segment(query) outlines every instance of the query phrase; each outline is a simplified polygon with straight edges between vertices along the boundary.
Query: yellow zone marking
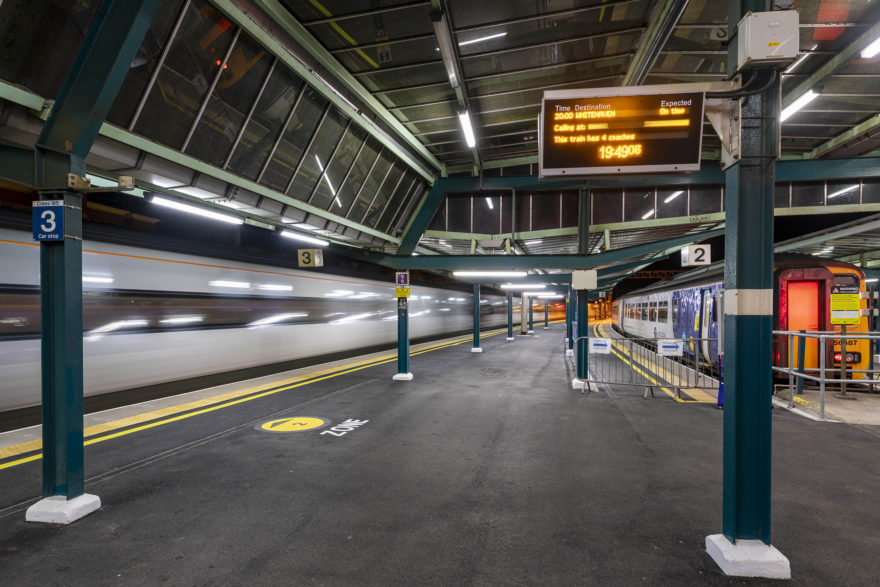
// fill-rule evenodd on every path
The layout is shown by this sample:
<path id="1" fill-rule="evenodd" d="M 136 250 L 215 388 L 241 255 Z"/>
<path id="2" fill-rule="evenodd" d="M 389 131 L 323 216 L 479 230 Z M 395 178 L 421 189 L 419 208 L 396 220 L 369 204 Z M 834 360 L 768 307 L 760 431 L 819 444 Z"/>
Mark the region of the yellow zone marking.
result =
<path id="1" fill-rule="evenodd" d="M 309 430 L 319 428 L 327 424 L 327 421 L 320 418 L 308 417 L 300 417 L 290 418 L 288 417 L 265 422 L 260 427 L 261 429 L 272 432 L 296 432 Z"/>
<path id="2" fill-rule="evenodd" d="M 196 416 L 318 382 L 398 360 L 395 352 L 372 360 L 360 361 L 341 368 L 328 369 L 287 379 L 280 383 L 269 383 L 187 403 L 169 407 L 103 424 L 89 427 L 84 430 L 84 447 Z M 36 440 L 0 449 L 0 458 L 7 458 L 42 448 L 42 440 Z M 473 339 L 471 335 L 454 339 L 450 342 L 411 352 L 410 357 L 462 344 Z M 12 461 L 0 464 L 0 470 L 42 459 L 42 452 Z M 501 334 L 505 331 L 480 334 L 481 339 Z M 127 428 L 119 432 L 98 436 L 102 433 Z M 128 427 L 143 422 L 150 422 L 133 428 Z M 151 421 L 173 414 L 180 414 L 155 421 Z"/>
<path id="3" fill-rule="evenodd" d="M 612 353 L 637 372 L 658 387 L 678 403 L 716 403 L 717 400 L 707 393 L 697 389 L 691 389 L 682 392 L 695 399 L 687 400 L 674 396 L 676 395 L 651 375 L 656 375 L 670 382 L 673 378 L 672 375 L 664 369 L 659 369 L 657 373 L 648 373 L 635 365 L 636 361 L 647 370 L 648 366 L 638 358 L 634 357 L 624 349 L 622 344 L 618 343 L 616 339 L 612 338 Z M 594 325 L 594 333 L 599 337 L 598 325 Z M 606 333 L 604 327 L 608 324 L 603 324 L 603 334 Z"/>

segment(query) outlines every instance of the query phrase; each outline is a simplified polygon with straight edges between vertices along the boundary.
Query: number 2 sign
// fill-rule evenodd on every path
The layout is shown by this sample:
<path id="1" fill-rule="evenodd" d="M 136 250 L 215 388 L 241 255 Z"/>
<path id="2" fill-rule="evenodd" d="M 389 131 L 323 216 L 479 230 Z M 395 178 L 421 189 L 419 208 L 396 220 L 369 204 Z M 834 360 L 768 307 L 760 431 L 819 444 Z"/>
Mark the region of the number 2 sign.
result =
<path id="1" fill-rule="evenodd" d="M 682 267 L 691 266 L 707 265 L 711 264 L 711 249 L 710 245 L 691 245 L 681 249 L 681 263 Z"/>
<path id="2" fill-rule="evenodd" d="M 44 201 L 33 201 L 32 216 L 33 239 L 37 241 L 62 241 L 64 238 L 64 228 L 63 224 L 64 214 L 64 204 L 63 200 L 42 200 Z"/>

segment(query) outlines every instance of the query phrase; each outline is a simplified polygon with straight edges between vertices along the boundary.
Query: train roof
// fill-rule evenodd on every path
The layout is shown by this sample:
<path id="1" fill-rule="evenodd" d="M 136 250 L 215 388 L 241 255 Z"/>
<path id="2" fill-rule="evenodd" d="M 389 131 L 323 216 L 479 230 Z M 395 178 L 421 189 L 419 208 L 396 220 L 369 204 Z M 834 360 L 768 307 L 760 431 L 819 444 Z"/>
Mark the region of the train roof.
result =
<path id="1" fill-rule="evenodd" d="M 720 261 L 708 266 L 685 272 L 668 279 L 657 282 L 643 288 L 624 294 L 621 298 L 660 292 L 716 283 L 723 281 L 724 269 L 724 262 Z M 785 253 L 774 255 L 774 272 L 780 270 L 801 267 L 814 267 L 818 266 L 860 269 L 854 265 L 839 261 L 821 258 L 811 255 Z"/>

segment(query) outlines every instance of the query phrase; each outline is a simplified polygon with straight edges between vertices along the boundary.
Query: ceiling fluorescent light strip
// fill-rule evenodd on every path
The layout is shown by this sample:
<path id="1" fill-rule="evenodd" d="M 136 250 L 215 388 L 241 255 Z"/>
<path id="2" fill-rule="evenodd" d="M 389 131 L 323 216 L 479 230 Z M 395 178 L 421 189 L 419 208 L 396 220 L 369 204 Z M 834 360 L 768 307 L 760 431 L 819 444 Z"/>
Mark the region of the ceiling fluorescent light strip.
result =
<path id="1" fill-rule="evenodd" d="M 472 125 L 471 122 L 468 111 L 459 114 L 459 118 L 468 148 L 474 148 L 476 143 Z"/>
<path id="2" fill-rule="evenodd" d="M 800 110 L 818 96 L 819 94 L 810 89 L 782 111 L 780 118 L 780 122 L 783 122 L 795 113 Z"/>
<path id="3" fill-rule="evenodd" d="M 527 275 L 527 271 L 453 271 L 453 275 L 457 277 L 523 277 Z"/>
<path id="4" fill-rule="evenodd" d="M 292 231 L 285 230 L 281 232 L 281 236 L 295 240 L 303 242 L 320 246 L 327 246 L 330 244 L 328 241 L 300 234 Z"/>
<path id="5" fill-rule="evenodd" d="M 153 196 L 152 203 L 184 212 L 232 224 L 236 224 L 240 225 L 244 222 L 243 218 L 219 213 L 203 208 L 186 204 L 157 196 Z"/>

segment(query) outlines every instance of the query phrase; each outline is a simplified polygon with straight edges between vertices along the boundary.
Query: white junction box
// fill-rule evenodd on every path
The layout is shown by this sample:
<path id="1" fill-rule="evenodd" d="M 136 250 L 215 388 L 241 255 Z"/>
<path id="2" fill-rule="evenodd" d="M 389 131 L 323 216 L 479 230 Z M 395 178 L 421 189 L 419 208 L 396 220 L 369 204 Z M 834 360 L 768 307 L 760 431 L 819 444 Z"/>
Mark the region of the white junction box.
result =
<path id="1" fill-rule="evenodd" d="M 598 276 L 596 270 L 574 270 L 572 273 L 572 288 L 576 290 L 595 290 L 598 286 Z"/>
<path id="2" fill-rule="evenodd" d="M 738 24 L 737 37 L 738 70 L 787 63 L 796 59 L 799 49 L 799 16 L 796 10 L 784 10 L 786 11 L 748 12 Z"/>

